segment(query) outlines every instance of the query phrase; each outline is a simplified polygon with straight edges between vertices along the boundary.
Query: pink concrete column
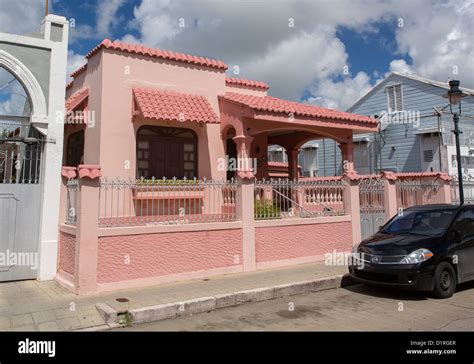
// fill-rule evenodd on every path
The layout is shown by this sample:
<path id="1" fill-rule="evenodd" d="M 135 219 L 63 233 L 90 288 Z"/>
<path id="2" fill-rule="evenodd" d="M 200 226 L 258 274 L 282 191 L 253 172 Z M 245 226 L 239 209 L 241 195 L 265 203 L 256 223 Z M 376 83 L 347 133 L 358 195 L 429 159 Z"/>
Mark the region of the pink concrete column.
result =
<path id="1" fill-rule="evenodd" d="M 352 172 L 348 172 L 343 174 L 343 180 L 346 184 L 343 195 L 345 212 L 351 216 L 352 234 L 352 239 L 353 245 L 359 244 L 361 240 L 361 230 L 360 213 L 359 190 L 359 177 L 356 173 Z"/>
<path id="2" fill-rule="evenodd" d="M 78 165 L 79 183 L 79 195 L 77 203 L 77 218 L 76 239 L 75 262 L 75 283 L 76 293 L 81 294 L 96 292 L 97 286 L 98 239 L 98 221 L 99 195 L 100 183 L 99 178 L 101 174 L 99 166 L 93 165 Z"/>
<path id="3" fill-rule="evenodd" d="M 236 143 L 238 163 L 238 171 L 248 172 L 255 173 L 252 169 L 251 152 L 251 144 L 254 138 L 249 136 L 237 136 L 232 138 Z"/>
<path id="4" fill-rule="evenodd" d="M 442 203 L 451 204 L 452 202 L 451 182 L 451 178 L 448 174 L 444 173 L 439 173 L 438 177 L 440 180 L 442 184 L 442 186 L 439 192 L 439 202 Z"/>
<path id="5" fill-rule="evenodd" d="M 392 172 L 384 171 L 386 172 L 382 172 L 382 179 L 384 183 L 384 197 L 385 217 L 385 221 L 387 221 L 391 218 L 398 213 L 398 209 L 395 180 L 397 180 L 397 176 Z"/>
<path id="6" fill-rule="evenodd" d="M 298 173 L 298 158 L 299 150 L 288 150 L 287 152 L 289 164 L 289 179 L 292 180 L 297 180 L 299 176 Z"/>
<path id="7" fill-rule="evenodd" d="M 66 215 L 70 213 L 67 209 L 67 186 L 68 180 L 77 177 L 77 172 L 76 167 L 63 166 L 61 172 L 62 180 L 60 194 L 59 220 L 59 224 L 65 223 L 66 219 Z"/>
<path id="8" fill-rule="evenodd" d="M 354 161 L 353 157 L 354 149 L 354 143 L 350 142 L 346 143 L 343 143 L 338 145 L 341 151 L 343 164 L 343 172 L 351 172 L 355 171 L 354 166 Z"/>
<path id="9" fill-rule="evenodd" d="M 256 270 L 255 236 L 254 209 L 254 178 L 242 172 L 238 172 L 237 177 L 237 182 L 239 186 L 237 194 L 237 209 L 238 215 L 241 219 L 242 223 L 242 254 L 243 272 Z"/>

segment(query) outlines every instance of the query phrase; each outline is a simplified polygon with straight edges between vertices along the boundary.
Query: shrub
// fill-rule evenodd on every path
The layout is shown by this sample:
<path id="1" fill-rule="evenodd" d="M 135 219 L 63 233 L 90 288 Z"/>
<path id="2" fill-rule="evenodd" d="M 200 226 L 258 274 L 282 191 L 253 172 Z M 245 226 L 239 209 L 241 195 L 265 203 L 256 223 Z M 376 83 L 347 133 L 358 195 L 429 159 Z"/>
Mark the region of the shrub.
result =
<path id="1" fill-rule="evenodd" d="M 275 204 L 270 200 L 266 200 L 262 201 L 255 201 L 254 208 L 254 217 L 258 219 L 259 218 L 281 218 L 281 209 Z"/>

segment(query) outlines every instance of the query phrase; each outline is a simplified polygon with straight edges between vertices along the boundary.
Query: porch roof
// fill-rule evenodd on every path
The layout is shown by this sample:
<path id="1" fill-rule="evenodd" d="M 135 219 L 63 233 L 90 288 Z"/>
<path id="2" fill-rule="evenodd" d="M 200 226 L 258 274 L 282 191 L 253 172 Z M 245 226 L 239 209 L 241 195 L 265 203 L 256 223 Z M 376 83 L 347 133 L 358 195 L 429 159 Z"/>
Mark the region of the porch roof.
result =
<path id="1" fill-rule="evenodd" d="M 219 119 L 207 99 L 201 95 L 194 95 L 172 91 L 149 88 L 134 88 L 133 91 L 134 96 L 135 108 L 146 118 L 166 120 L 172 121 L 176 120 L 183 121 L 192 121 L 202 123 L 219 123 Z"/>
<path id="2" fill-rule="evenodd" d="M 66 101 L 66 108 L 68 112 L 73 110 L 77 108 L 80 104 L 88 98 L 89 94 L 89 89 L 86 87 L 80 89 L 70 96 Z"/>
<path id="3" fill-rule="evenodd" d="M 249 108 L 254 111 L 261 112 L 268 112 L 287 115 L 291 113 L 296 117 L 300 117 L 312 119 L 319 119 L 330 120 L 340 124 L 349 123 L 359 125 L 365 127 L 371 127 L 376 128 L 378 123 L 375 119 L 360 115 L 324 108 L 318 106 L 296 102 L 289 101 L 269 96 L 257 96 L 231 92 L 227 92 L 223 95 L 219 95 L 220 99 L 240 104 Z"/>

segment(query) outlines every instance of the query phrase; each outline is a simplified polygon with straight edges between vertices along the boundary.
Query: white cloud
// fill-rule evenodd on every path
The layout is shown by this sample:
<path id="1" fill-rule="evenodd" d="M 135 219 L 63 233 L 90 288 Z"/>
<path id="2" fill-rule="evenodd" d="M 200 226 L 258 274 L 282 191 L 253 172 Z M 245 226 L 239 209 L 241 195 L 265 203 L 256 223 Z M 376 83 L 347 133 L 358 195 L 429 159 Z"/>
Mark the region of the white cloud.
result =
<path id="1" fill-rule="evenodd" d="M 295 0 L 270 2 L 264 1 L 254 2 L 203 0 L 172 1 L 168 0 L 143 0 L 135 9 L 132 23 L 139 36 L 128 34 L 122 40 L 222 59 L 230 65 L 238 65 L 241 72 L 239 76 L 260 79 L 271 84 L 270 94 L 299 100 L 304 91 L 311 91 L 319 104 L 340 108 L 345 108 L 357 100 L 371 85 L 366 73 L 359 73 L 353 77 L 345 77 L 340 81 L 343 66 L 350 62 L 344 45 L 337 37 L 336 29 L 341 26 L 352 28 L 363 36 L 372 36 L 378 31 L 376 23 L 403 19 L 403 27 L 396 30 L 396 40 L 399 53 L 389 65 L 391 71 L 406 72 L 416 72 L 423 76 L 442 80 L 448 77 L 454 65 L 458 66 L 464 85 L 469 85 L 474 80 L 467 74 L 474 55 L 474 47 L 470 38 L 473 33 L 473 0 L 429 0 L 407 1 L 384 0 L 336 1 L 316 1 Z M 401 57 L 407 53 L 413 60 L 413 65 L 407 64 Z M 288 26 L 290 18 L 294 19 L 294 28 Z M 179 26 L 180 20 L 185 22 L 184 28 Z"/>
<path id="2" fill-rule="evenodd" d="M 86 63 L 86 61 L 84 57 L 84 55 L 77 54 L 73 51 L 69 49 L 68 54 L 67 72 L 68 82 L 72 79 L 69 75 L 74 71 L 81 67 L 82 65 Z"/>
<path id="3" fill-rule="evenodd" d="M 383 34 L 378 34 L 378 24 L 403 19 L 403 27 L 396 29 L 395 46 L 399 48 L 388 66 L 390 71 L 414 72 L 422 76 L 444 81 L 450 78 L 460 78 L 463 86 L 474 88 L 474 45 L 471 39 L 474 32 L 474 0 L 425 0 L 409 1 L 387 0 L 318 0 L 256 1 L 244 2 L 237 0 L 143 0 L 134 8 L 133 17 L 127 25 L 135 30 L 122 37 L 124 41 L 221 59 L 230 65 L 239 65 L 242 77 L 259 79 L 271 85 L 270 94 L 297 100 L 311 92 L 311 100 L 319 104 L 343 109 L 359 98 L 371 84 L 367 74 L 343 75 L 342 68 L 352 62 L 336 31 L 342 26 L 351 28 L 367 40 L 374 36 L 383 42 Z M 2 3 L 0 17 L 0 30 L 20 33 L 38 28 L 44 8 L 34 0 L 19 0 Z M 86 38 L 113 37 L 112 33 L 123 20 L 117 13 L 126 0 L 100 1 L 95 13 L 95 25 L 80 24 L 70 32 L 71 43 Z M 69 52 L 69 71 L 75 69 L 83 63 L 82 56 Z M 384 70 L 370 70 L 370 74 L 377 78 L 382 77 Z M 412 65 L 404 61 L 405 55 L 411 56 Z M 290 18 L 294 20 L 294 27 L 289 27 Z"/>
<path id="4" fill-rule="evenodd" d="M 120 20 L 117 14 L 119 9 L 125 2 L 125 0 L 101 0 L 98 5 L 96 13 L 97 15 L 97 24 L 96 26 L 98 35 L 103 37 L 104 36 L 109 36 L 113 28 L 117 26 Z"/>
<path id="5" fill-rule="evenodd" d="M 391 61 L 389 67 L 390 72 L 396 72 L 404 74 L 414 73 L 413 72 L 411 68 L 410 65 L 408 65 L 404 59 L 397 59 Z"/>
<path id="6" fill-rule="evenodd" d="M 406 52 L 413 60 L 413 70 L 418 74 L 425 77 L 432 78 L 442 81 L 455 78 L 459 78 L 464 86 L 474 88 L 474 44 L 473 40 L 474 28 L 474 0 L 451 0 L 449 1 L 435 1 L 434 5 L 415 14 L 408 14 L 409 23 L 397 32 L 397 40 L 400 52 Z"/>
<path id="7" fill-rule="evenodd" d="M 0 115 L 15 115 L 17 116 L 22 115 L 25 110 L 25 103 L 29 103 L 27 94 L 21 83 L 9 72 L 2 68 L 0 68 Z"/>
<path id="8" fill-rule="evenodd" d="M 325 79 L 318 83 L 311 90 L 313 94 L 318 96 L 310 98 L 308 101 L 317 105 L 329 108 L 344 110 L 348 109 L 353 103 L 361 97 L 359 96 L 366 94 L 372 87 L 369 76 L 363 72 L 359 72 L 354 78 L 348 77 L 344 78 L 342 81 L 334 82 L 329 79 Z"/>
<path id="9" fill-rule="evenodd" d="M 285 39 L 262 55 L 246 61 L 241 65 L 242 76 L 247 77 L 261 79 L 271 82 L 271 91 L 274 96 L 292 99 L 300 98 L 305 89 L 312 84 L 317 83 L 342 73 L 347 57 L 343 43 L 335 35 L 335 30 L 328 27 L 318 27 L 311 33 L 302 32 L 289 39 Z"/>
<path id="10" fill-rule="evenodd" d="M 43 2 L 40 2 L 36 0 L 19 0 L 13 1 L 1 0 L 0 23 L 0 32 L 16 34 L 22 35 L 23 34 L 35 31 L 39 31 L 41 22 L 44 16 L 45 7 Z"/>
<path id="11" fill-rule="evenodd" d="M 361 0 L 357 5 L 348 0 L 332 1 L 280 1 L 272 2 L 270 7 L 267 1 L 252 2 L 203 0 L 173 1 L 144 0 L 134 10 L 133 26 L 139 32 L 139 37 L 129 34 L 121 40 L 145 44 L 151 46 L 222 59 L 231 66 L 239 65 L 240 77 L 253 78 L 271 83 L 270 93 L 275 96 L 298 100 L 307 89 L 317 90 L 320 83 L 325 82 L 341 75 L 349 59 L 344 45 L 336 35 L 337 26 L 346 26 L 361 30 L 368 31 L 367 23 L 384 16 L 386 12 L 385 2 L 381 0 Z M 351 84 L 358 85 L 359 79 Z"/>

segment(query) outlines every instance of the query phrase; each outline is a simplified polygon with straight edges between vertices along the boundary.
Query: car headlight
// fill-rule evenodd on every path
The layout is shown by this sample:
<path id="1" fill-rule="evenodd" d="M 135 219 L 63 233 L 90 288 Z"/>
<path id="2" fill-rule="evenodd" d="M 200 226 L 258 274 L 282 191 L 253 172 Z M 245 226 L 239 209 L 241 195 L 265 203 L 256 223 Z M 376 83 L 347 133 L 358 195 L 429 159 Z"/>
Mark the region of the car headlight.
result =
<path id="1" fill-rule="evenodd" d="M 408 255 L 400 261 L 400 264 L 415 264 L 423 262 L 427 260 L 433 256 L 433 254 L 430 250 L 422 248 L 414 251 Z"/>

